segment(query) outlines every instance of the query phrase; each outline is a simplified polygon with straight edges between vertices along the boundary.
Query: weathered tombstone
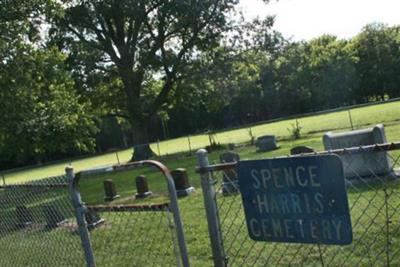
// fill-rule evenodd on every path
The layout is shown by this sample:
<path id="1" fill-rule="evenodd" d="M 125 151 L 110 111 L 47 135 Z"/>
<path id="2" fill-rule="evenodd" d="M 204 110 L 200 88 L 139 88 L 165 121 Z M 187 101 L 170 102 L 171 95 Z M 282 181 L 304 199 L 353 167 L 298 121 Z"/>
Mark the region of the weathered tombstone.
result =
<path id="1" fill-rule="evenodd" d="M 17 206 L 16 209 L 17 225 L 17 227 L 23 228 L 33 223 L 33 217 L 31 211 L 25 206 Z"/>
<path id="2" fill-rule="evenodd" d="M 278 148 L 276 141 L 276 139 L 274 135 L 264 135 L 266 136 L 262 136 L 258 137 L 256 144 L 257 147 L 259 152 L 264 152 L 273 150 Z"/>
<path id="3" fill-rule="evenodd" d="M 114 182 L 110 179 L 108 179 L 103 182 L 104 184 L 105 197 L 105 201 L 111 201 L 119 197 L 119 196 L 117 193 L 116 188 Z"/>
<path id="4" fill-rule="evenodd" d="M 228 195 L 238 193 L 239 191 L 238 179 L 236 171 L 233 169 L 228 169 L 223 171 L 222 193 L 224 195 Z M 241 159 L 240 158 L 239 154 L 232 152 L 226 152 L 222 154 L 219 157 L 221 163 L 237 162 Z"/>
<path id="5" fill-rule="evenodd" d="M 195 188 L 191 186 L 190 185 L 188 175 L 186 169 L 182 168 L 179 168 L 170 172 L 174 180 L 176 190 L 178 197 L 182 197 L 187 196 L 193 192 L 194 192 Z"/>
<path id="6" fill-rule="evenodd" d="M 50 228 L 49 229 L 57 227 L 61 224 L 67 221 L 67 220 L 59 209 L 56 205 L 48 204 L 50 205 L 47 205 L 43 206 L 43 213 L 46 220 L 46 228 Z"/>
<path id="7" fill-rule="evenodd" d="M 136 182 L 136 186 L 137 192 L 135 195 L 136 198 L 144 198 L 148 197 L 152 195 L 152 193 L 149 189 L 147 180 L 145 176 L 143 175 L 139 175 L 141 176 L 137 176 L 135 182 Z"/>
<path id="8" fill-rule="evenodd" d="M 313 153 L 316 151 L 312 148 L 307 146 L 295 146 L 297 147 L 293 147 L 290 151 L 291 156 L 292 155 L 296 155 L 308 153 Z"/>
<path id="9" fill-rule="evenodd" d="M 340 156 L 343 162 L 345 177 L 348 179 L 363 177 L 362 178 L 385 176 L 391 172 L 392 164 L 385 151 L 367 151 L 357 154 L 341 154 Z M 323 141 L 325 150 L 329 150 L 346 148 L 385 143 L 387 142 L 383 125 L 381 124 L 371 128 L 346 132 L 342 133 L 334 133 L 328 132 L 323 137 Z"/>
<path id="10" fill-rule="evenodd" d="M 233 143 L 229 143 L 228 145 L 228 149 L 231 151 L 233 151 L 235 148 L 235 144 Z"/>
<path id="11" fill-rule="evenodd" d="M 95 228 L 105 222 L 105 219 L 101 218 L 96 212 L 90 210 L 85 213 L 85 217 L 87 224 L 88 229 L 91 230 Z"/>

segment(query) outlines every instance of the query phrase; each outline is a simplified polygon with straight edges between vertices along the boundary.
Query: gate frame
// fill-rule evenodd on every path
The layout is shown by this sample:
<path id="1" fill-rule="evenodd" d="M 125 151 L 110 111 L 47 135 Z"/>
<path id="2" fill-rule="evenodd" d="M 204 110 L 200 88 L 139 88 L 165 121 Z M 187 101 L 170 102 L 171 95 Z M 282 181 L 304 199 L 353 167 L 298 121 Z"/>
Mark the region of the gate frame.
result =
<path id="1" fill-rule="evenodd" d="M 82 245 L 84 249 L 86 261 L 88 267 L 96 267 L 95 260 L 91 243 L 90 236 L 86 220 L 84 216 L 87 210 L 85 203 L 82 202 L 81 195 L 78 189 L 79 180 L 83 174 L 95 174 L 134 169 L 149 165 L 157 168 L 164 176 L 166 180 L 169 196 L 171 212 L 172 212 L 177 236 L 180 258 L 181 262 L 184 267 L 190 267 L 187 248 L 183 228 L 182 220 L 180 214 L 177 195 L 174 182 L 169 169 L 163 164 L 157 161 L 151 160 L 142 160 L 144 161 L 133 162 L 94 169 L 81 171 L 75 174 L 72 167 L 66 167 L 65 171 L 69 180 L 69 189 L 78 224 Z M 180 265 L 178 260 L 178 266 Z"/>

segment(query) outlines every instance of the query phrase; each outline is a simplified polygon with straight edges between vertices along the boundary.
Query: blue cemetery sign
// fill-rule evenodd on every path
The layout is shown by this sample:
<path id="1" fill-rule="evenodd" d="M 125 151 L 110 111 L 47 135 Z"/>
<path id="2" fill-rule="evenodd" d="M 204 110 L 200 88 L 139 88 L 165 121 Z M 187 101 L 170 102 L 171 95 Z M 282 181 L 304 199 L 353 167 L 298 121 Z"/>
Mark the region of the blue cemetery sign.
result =
<path id="1" fill-rule="evenodd" d="M 335 155 L 324 155 L 322 156 L 313 156 L 282 158 L 261 160 L 241 161 L 237 163 L 237 171 L 249 235 L 253 240 L 260 241 L 303 243 L 335 244 L 343 245 L 352 243 L 352 231 L 347 196 L 345 189 L 343 165 L 339 157 Z"/>

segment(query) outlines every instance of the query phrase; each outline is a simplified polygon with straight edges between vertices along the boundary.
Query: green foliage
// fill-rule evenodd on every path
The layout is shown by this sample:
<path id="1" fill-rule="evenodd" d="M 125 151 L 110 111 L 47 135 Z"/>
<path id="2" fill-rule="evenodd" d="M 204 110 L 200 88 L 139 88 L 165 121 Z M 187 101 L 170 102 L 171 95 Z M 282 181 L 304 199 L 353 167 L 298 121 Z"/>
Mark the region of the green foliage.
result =
<path id="1" fill-rule="evenodd" d="M 0 49 L 4 48 L 5 44 L 11 51 L 13 48 L 15 43 L 21 41 L 38 42 L 41 38 L 40 32 L 42 24 L 45 18 L 45 13 L 52 13 L 56 12 L 54 1 L 50 0 L 0 0 Z M 0 51 L 1 54 L 5 51 Z"/>
<path id="2" fill-rule="evenodd" d="M 291 128 L 288 129 L 289 132 L 291 137 L 296 140 L 301 138 L 301 131 L 303 127 L 301 127 L 299 122 L 296 118 L 295 123 L 291 124 Z"/>
<path id="3" fill-rule="evenodd" d="M 84 68 L 104 72 L 106 76 L 118 79 L 122 85 L 117 87 L 101 86 L 102 89 L 118 96 L 123 96 L 123 101 L 112 101 L 114 112 L 110 112 L 129 121 L 132 127 L 133 138 L 136 144 L 144 144 L 148 142 L 148 126 L 151 120 L 159 111 L 164 109 L 168 106 L 169 98 L 176 89 L 176 84 L 186 75 L 197 54 L 213 49 L 218 46 L 222 33 L 226 31 L 230 25 L 228 17 L 237 1 L 233 0 L 224 1 L 204 0 L 188 1 L 122 0 L 88 1 L 78 1 L 68 2 L 60 6 L 65 9 L 59 16 L 55 16 L 52 21 L 53 27 L 50 32 L 53 40 L 68 51 L 74 51 L 74 47 L 81 49 L 90 57 L 89 61 L 82 60 Z M 154 83 L 157 89 L 148 87 L 154 76 L 159 77 L 160 84 Z M 79 56 L 75 53 L 75 57 L 79 60 Z M 84 72 L 86 79 L 88 74 Z"/>
<path id="4" fill-rule="evenodd" d="M 172 129 L 186 128 L 185 133 L 191 133 L 192 128 L 224 128 L 258 121 L 350 105 L 400 96 L 400 61 L 399 42 L 400 38 L 399 27 L 390 27 L 379 24 L 367 25 L 358 36 L 350 40 L 342 40 L 330 35 L 324 35 L 307 42 L 291 42 L 280 39 L 268 27 L 274 20 L 267 20 L 263 22 L 259 21 L 242 29 L 241 34 L 247 33 L 253 40 L 236 34 L 237 40 L 242 39 L 245 44 L 237 48 L 221 47 L 208 57 L 201 58 L 197 73 L 192 77 L 185 79 L 179 85 L 182 89 L 182 100 L 176 101 L 170 113 Z M 273 46 L 267 44 L 270 39 L 276 40 Z M 246 44 L 253 49 L 246 51 Z M 187 119 L 182 120 L 182 112 Z M 195 125 L 190 118 L 195 118 Z"/>
<path id="5" fill-rule="evenodd" d="M 75 154 L 79 152 L 88 152 L 94 149 L 94 136 L 96 128 L 92 119 L 89 114 L 90 106 L 79 102 L 79 98 L 73 90 L 74 84 L 63 64 L 65 56 L 53 49 L 47 50 L 38 50 L 28 45 L 20 44 L 16 49 L 16 53 L 5 62 L 0 71 L 0 88 L 1 86 L 0 99 L 1 104 L 0 119 L 2 123 L 0 127 L 0 153 L 6 157 L 12 164 L 16 164 L 27 161 L 40 161 L 58 154 Z"/>
<path id="6" fill-rule="evenodd" d="M 1 98 L 3 109 L 8 111 L 1 115 L 5 121 L 0 134 L 0 151 L 11 151 L 11 161 L 40 160 L 53 155 L 70 154 L 93 150 L 94 127 L 91 121 L 94 116 L 103 133 L 96 138 L 100 147 L 105 150 L 122 142 L 108 142 L 109 136 L 121 136 L 129 143 L 146 143 L 162 137 L 161 129 L 167 129 L 170 137 L 202 132 L 206 129 L 226 128 L 291 115 L 400 96 L 400 28 L 379 24 L 368 24 L 354 39 L 342 40 L 330 35 L 324 35 L 306 42 L 291 42 L 273 29 L 275 18 L 269 17 L 248 22 L 232 19 L 236 0 L 222 1 L 207 0 L 185 1 L 127 0 L 63 1 L 41 0 L 5 0 L 0 2 L 0 52 Z M 67 145 L 64 137 L 67 131 L 76 142 Z M 81 125 L 83 129 L 79 134 L 73 126 Z M 244 130 L 243 139 L 252 136 Z M 27 136 L 26 141 L 17 141 L 23 136 Z M 61 124 L 69 125 L 69 130 L 64 129 Z M 123 129 L 112 132 L 113 127 Z M 15 142 L 21 145 L 14 150 Z M 293 125 L 291 132 L 299 128 Z M 71 114 L 79 114 L 77 119 Z"/>
<path id="7" fill-rule="evenodd" d="M 251 127 L 247 129 L 247 132 L 249 136 L 250 144 L 253 145 L 254 145 L 255 141 L 255 137 L 253 133 L 252 129 Z"/>
<path id="8" fill-rule="evenodd" d="M 210 129 L 207 133 L 208 138 L 210 147 L 214 147 L 217 146 L 216 136 L 216 132 L 211 130 Z"/>
<path id="9" fill-rule="evenodd" d="M 389 27 L 383 24 L 376 23 L 365 26 L 362 31 L 353 41 L 354 49 L 359 60 L 356 65 L 361 83 L 356 95 L 364 101 L 383 99 L 387 96 L 392 97 L 396 97 L 400 96 L 400 92 L 399 88 L 400 82 L 400 55 L 399 51 L 400 43 L 400 26 Z"/>

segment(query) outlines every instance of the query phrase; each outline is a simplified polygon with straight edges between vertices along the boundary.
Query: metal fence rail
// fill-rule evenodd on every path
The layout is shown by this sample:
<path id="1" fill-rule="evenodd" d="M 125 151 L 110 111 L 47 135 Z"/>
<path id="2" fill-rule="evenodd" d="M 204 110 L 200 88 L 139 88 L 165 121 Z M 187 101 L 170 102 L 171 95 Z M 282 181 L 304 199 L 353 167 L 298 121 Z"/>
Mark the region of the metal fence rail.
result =
<path id="1" fill-rule="evenodd" d="M 0 187 L 0 266 L 83 266 L 85 262 L 79 236 L 77 232 L 77 225 L 74 214 L 74 210 L 71 203 L 68 187 L 68 182 L 66 176 L 62 176 L 43 179 L 39 181 L 3 186 Z"/>
<path id="2" fill-rule="evenodd" d="M 312 154 L 321 154 L 334 153 L 341 156 L 345 168 L 349 174 L 346 178 L 346 184 L 353 231 L 353 244 L 342 246 L 255 242 L 249 238 L 244 213 L 241 197 L 239 193 L 226 194 L 223 183 L 224 172 L 234 170 L 236 163 L 209 165 L 205 151 L 198 151 L 199 163 L 199 170 L 201 176 L 207 216 L 215 266 L 314 266 L 400 266 L 400 188 L 399 184 L 400 168 L 400 143 L 393 143 L 320 152 Z M 386 168 L 385 172 L 381 171 Z"/>

